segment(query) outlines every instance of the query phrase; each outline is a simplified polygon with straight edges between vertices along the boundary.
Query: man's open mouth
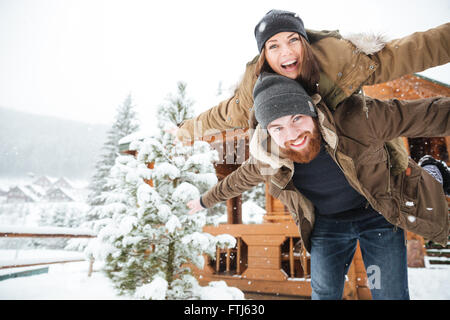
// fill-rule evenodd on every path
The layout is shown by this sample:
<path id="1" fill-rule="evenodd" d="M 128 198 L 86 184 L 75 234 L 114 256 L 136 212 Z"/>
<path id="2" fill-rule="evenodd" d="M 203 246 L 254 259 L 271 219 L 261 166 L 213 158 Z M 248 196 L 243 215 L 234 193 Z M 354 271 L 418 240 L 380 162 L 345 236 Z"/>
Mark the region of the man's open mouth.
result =
<path id="1" fill-rule="evenodd" d="M 297 142 L 295 143 L 291 143 L 290 146 L 294 148 L 298 148 L 303 146 L 306 142 L 307 138 L 307 135 L 304 136 L 304 137 Z"/>

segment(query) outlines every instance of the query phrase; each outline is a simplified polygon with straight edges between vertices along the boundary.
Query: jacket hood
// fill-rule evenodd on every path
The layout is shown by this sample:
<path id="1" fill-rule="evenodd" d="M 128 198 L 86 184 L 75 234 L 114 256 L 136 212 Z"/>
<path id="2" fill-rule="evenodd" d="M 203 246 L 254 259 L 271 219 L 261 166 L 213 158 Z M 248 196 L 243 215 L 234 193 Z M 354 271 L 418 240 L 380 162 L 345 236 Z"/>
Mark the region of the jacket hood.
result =
<path id="1" fill-rule="evenodd" d="M 250 154 L 257 160 L 269 165 L 274 169 L 280 169 L 283 165 L 289 168 L 293 169 L 293 162 L 284 156 L 281 150 L 271 138 L 268 133 L 267 129 L 264 129 L 258 124 L 254 132 L 250 142 L 249 149 Z"/>
<path id="2" fill-rule="evenodd" d="M 352 33 L 342 37 L 354 44 L 358 51 L 370 55 L 382 50 L 388 41 L 387 37 L 385 35 L 372 33 Z"/>

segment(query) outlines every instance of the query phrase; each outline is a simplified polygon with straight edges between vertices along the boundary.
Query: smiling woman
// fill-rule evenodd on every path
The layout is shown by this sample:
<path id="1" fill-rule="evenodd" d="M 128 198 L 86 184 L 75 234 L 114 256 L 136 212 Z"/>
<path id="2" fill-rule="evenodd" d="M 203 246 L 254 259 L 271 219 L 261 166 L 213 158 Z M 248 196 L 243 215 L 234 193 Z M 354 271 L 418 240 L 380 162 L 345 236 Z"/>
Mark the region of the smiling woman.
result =
<path id="1" fill-rule="evenodd" d="M 310 95 L 317 93 L 320 75 L 320 71 L 318 63 L 309 44 L 309 39 L 302 20 L 298 15 L 291 12 L 279 10 L 271 10 L 266 14 L 256 26 L 254 31 L 260 55 L 255 68 L 255 75 L 258 76 L 262 72 L 267 72 L 276 73 L 287 77 L 291 79 L 298 79 Z"/>
<path id="2" fill-rule="evenodd" d="M 255 68 L 255 74 L 258 75 L 263 72 L 277 73 L 292 79 L 299 79 L 309 94 L 313 94 L 318 92 L 318 86 L 320 70 L 311 48 L 307 40 L 297 32 L 280 32 L 271 37 L 265 44 L 261 51 L 260 55 Z"/>
<path id="3" fill-rule="evenodd" d="M 293 79 L 297 78 L 300 70 L 299 65 L 302 58 L 302 48 L 300 44 L 300 37 L 297 33 L 283 32 L 274 36 L 267 41 L 265 46 L 268 52 L 268 57 L 269 65 L 271 61 L 278 60 L 279 64 L 273 65 L 272 68 L 277 68 L 281 67 L 285 71 L 287 76 Z"/>

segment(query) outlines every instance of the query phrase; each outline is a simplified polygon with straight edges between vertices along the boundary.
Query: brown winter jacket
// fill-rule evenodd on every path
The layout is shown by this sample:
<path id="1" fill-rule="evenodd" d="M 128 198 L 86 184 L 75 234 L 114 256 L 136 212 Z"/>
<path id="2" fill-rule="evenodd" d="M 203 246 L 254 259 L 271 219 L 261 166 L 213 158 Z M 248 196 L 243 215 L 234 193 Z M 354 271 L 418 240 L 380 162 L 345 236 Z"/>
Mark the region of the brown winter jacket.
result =
<path id="1" fill-rule="evenodd" d="M 450 136 L 450 98 L 433 98 L 410 101 L 391 100 L 387 101 L 366 98 L 369 114 L 368 119 L 361 106 L 363 97 L 355 94 L 344 101 L 340 107 L 332 114 L 317 94 L 313 98 L 317 104 L 319 128 L 327 150 L 344 173 L 351 186 L 367 199 L 371 206 L 380 213 L 392 224 L 420 235 L 443 245 L 447 244 L 449 227 L 447 202 L 441 185 L 413 161 L 409 160 L 408 169 L 398 175 L 394 175 L 390 169 L 390 159 L 385 147 L 385 142 L 399 136 L 414 137 Z M 293 162 L 274 151 L 267 151 L 261 146 L 272 143 L 266 132 L 257 126 L 250 144 L 250 157 L 236 170 L 203 195 L 202 202 L 208 208 L 217 203 L 234 197 L 264 181 L 271 195 L 280 200 L 289 210 L 299 228 L 301 238 L 306 248 L 310 252 L 310 236 L 314 226 L 315 216 L 313 204 L 295 188 L 292 179 L 294 167 Z"/>
<path id="2" fill-rule="evenodd" d="M 374 36 L 369 38 L 365 35 L 353 35 L 347 40 L 343 39 L 337 31 L 324 31 L 320 32 L 307 30 L 311 46 L 322 71 L 319 84 L 320 93 L 328 107 L 333 110 L 345 99 L 354 93 L 359 91 L 362 86 L 380 83 L 395 79 L 403 75 L 421 71 L 431 67 L 444 64 L 450 61 L 450 22 L 424 32 L 418 32 L 403 38 L 385 43 L 382 38 Z M 201 114 L 195 118 L 185 121 L 176 133 L 180 141 L 189 141 L 202 136 L 236 128 L 248 128 L 250 111 L 253 106 L 253 88 L 256 81 L 255 67 L 258 56 L 247 64 L 245 73 L 233 96 Z M 396 175 L 404 171 L 408 164 L 408 155 L 402 140 L 398 138 L 386 144 L 391 158 L 392 171 Z"/>

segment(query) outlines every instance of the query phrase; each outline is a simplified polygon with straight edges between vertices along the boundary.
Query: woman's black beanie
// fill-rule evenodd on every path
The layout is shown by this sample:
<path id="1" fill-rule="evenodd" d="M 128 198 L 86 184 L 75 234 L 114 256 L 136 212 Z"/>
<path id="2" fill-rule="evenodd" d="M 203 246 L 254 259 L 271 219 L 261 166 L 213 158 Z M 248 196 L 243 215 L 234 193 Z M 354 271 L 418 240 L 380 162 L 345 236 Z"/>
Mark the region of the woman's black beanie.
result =
<path id="1" fill-rule="evenodd" d="M 257 44 L 259 52 L 261 53 L 266 41 L 276 34 L 282 32 L 297 32 L 308 41 L 308 39 L 304 25 L 302 19 L 295 13 L 287 11 L 279 10 L 273 10 L 268 12 L 260 21 L 256 26 L 254 31 Z"/>

